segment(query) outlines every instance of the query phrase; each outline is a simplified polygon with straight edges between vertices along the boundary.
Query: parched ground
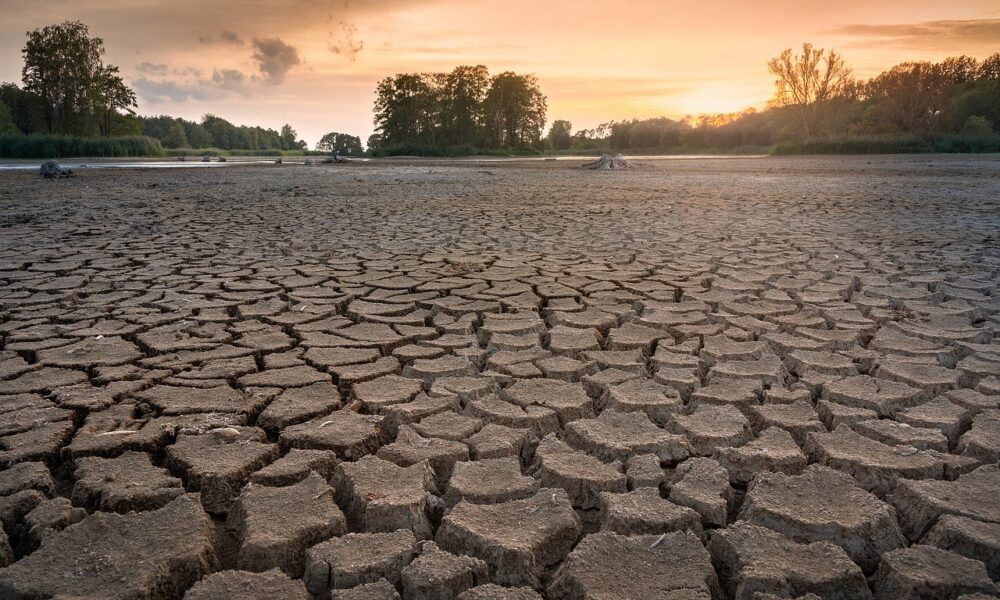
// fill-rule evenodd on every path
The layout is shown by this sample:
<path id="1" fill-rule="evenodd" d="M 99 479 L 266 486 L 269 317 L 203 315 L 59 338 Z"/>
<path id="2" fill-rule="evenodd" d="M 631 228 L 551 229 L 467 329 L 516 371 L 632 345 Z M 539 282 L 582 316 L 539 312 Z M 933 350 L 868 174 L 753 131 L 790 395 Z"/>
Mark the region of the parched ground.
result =
<path id="1" fill-rule="evenodd" d="M 25 172 L 0 175 L 0 598 L 239 598 L 570 599 L 965 598 L 1000 596 L 1000 255 L 1000 164 L 995 157 L 833 157 L 646 161 L 628 172 L 581 172 L 573 162 L 399 162 L 144 170 L 79 170 L 76 178 L 44 182 Z"/>

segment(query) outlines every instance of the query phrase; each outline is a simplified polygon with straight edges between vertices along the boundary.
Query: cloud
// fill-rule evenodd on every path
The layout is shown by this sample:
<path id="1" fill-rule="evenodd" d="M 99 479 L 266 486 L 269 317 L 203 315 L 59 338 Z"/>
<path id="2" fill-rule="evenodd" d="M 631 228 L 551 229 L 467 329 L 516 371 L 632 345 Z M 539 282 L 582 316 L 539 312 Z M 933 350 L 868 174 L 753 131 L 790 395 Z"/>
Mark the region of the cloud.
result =
<path id="1" fill-rule="evenodd" d="M 139 97 L 153 105 L 169 101 L 180 102 L 191 100 L 200 101 L 215 100 L 234 95 L 249 97 L 255 92 L 254 85 L 260 82 L 260 78 L 247 75 L 234 69 L 215 69 L 210 77 L 181 80 L 160 79 L 155 81 L 142 75 L 132 81 L 132 85 Z"/>
<path id="2" fill-rule="evenodd" d="M 335 54 L 344 55 L 353 62 L 364 47 L 364 41 L 356 39 L 358 28 L 353 24 L 340 20 L 335 30 L 328 33 L 330 41 L 328 46 L 331 52 Z"/>
<path id="3" fill-rule="evenodd" d="M 228 44 L 243 45 L 244 43 L 243 39 L 239 35 L 232 31 L 228 30 L 223 30 L 219 35 L 221 41 Z"/>
<path id="4" fill-rule="evenodd" d="M 296 48 L 284 42 L 278 38 L 254 38 L 253 43 L 254 50 L 252 58 L 258 62 L 260 71 L 264 74 L 265 82 L 273 85 L 282 83 L 290 70 L 301 62 Z"/>
<path id="5" fill-rule="evenodd" d="M 951 44 L 960 45 L 967 48 L 971 45 L 995 46 L 1000 37 L 1000 19 L 975 19 L 973 20 L 942 20 L 897 24 L 847 24 L 828 31 L 829 34 L 859 38 L 862 45 L 888 45 L 927 49 L 938 49 L 945 45 Z"/>
<path id="6" fill-rule="evenodd" d="M 162 76 L 166 75 L 169 71 L 169 67 L 165 64 L 156 64 L 148 62 L 144 62 L 135 66 L 136 70 L 142 73 L 151 75 Z"/>
<path id="7" fill-rule="evenodd" d="M 217 43 L 235 45 L 244 45 L 244 40 L 236 33 L 228 29 L 224 29 L 218 34 L 218 38 L 211 34 L 199 36 L 198 39 L 200 43 L 208 45 Z"/>

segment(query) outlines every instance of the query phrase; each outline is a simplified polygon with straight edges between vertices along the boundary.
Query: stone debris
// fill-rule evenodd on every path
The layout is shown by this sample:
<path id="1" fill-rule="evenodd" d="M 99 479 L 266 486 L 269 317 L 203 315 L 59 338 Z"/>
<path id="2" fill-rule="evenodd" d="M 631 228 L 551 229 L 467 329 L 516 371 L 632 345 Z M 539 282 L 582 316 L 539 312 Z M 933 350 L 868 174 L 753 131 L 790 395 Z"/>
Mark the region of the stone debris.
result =
<path id="1" fill-rule="evenodd" d="M 654 161 L 621 176 L 591 178 L 556 165 L 372 162 L 330 179 L 294 169 L 244 169 L 235 180 L 219 169 L 85 170 L 75 186 L 0 176 L 0 598 L 255 598 L 527 600 L 549 598 L 653 599 L 979 598 L 996 596 L 1000 549 L 1000 349 L 997 166 L 977 159 L 916 161 L 844 157 L 834 166 L 826 159 Z"/>

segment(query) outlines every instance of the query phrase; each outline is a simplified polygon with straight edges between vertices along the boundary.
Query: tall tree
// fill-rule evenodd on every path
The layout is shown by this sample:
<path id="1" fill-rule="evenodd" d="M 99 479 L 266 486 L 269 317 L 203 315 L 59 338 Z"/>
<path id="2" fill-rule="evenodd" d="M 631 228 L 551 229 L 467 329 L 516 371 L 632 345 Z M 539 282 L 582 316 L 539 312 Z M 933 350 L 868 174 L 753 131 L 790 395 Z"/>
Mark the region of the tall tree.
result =
<path id="1" fill-rule="evenodd" d="M 433 79 L 423 74 L 398 74 L 380 81 L 377 87 L 374 110 L 376 130 L 381 136 L 381 143 L 385 146 L 398 144 L 434 145 L 436 141 L 436 128 L 438 101 Z"/>
<path id="2" fill-rule="evenodd" d="M 180 121 L 175 121 L 170 127 L 168 131 L 161 141 L 163 146 L 167 148 L 186 148 L 191 147 L 182 124 Z"/>
<path id="3" fill-rule="evenodd" d="M 566 120 L 555 120 L 551 126 L 548 135 L 548 141 L 551 148 L 556 151 L 563 150 L 570 148 L 572 141 L 572 124 Z"/>
<path id="4" fill-rule="evenodd" d="M 538 85 L 537 78 L 532 75 L 521 75 L 511 72 L 503 72 L 493 77 L 485 99 L 486 128 L 493 148 L 527 148 L 539 142 L 546 118 L 547 102 Z"/>
<path id="5" fill-rule="evenodd" d="M 904 131 L 924 131 L 932 129 L 945 118 L 946 112 L 950 106 L 952 91 L 954 87 L 953 75 L 946 72 L 942 64 L 935 64 L 927 62 L 912 62 L 900 64 L 874 78 L 869 82 L 870 96 L 876 103 L 875 108 L 880 118 Z"/>
<path id="6" fill-rule="evenodd" d="M 103 133 L 110 132 L 111 113 L 135 106 L 135 97 L 117 75 L 118 68 L 103 64 L 104 47 L 101 38 L 90 37 L 88 27 L 79 21 L 47 26 L 28 33 L 28 39 L 22 51 L 24 62 L 22 73 L 25 90 L 39 96 L 43 106 L 46 130 L 51 133 L 67 133 L 88 134 L 94 128 Z"/>
<path id="7" fill-rule="evenodd" d="M 11 116 L 10 110 L 4 102 L 0 99 L 0 135 L 12 135 L 21 133 L 15 124 Z"/>
<path id="8" fill-rule="evenodd" d="M 208 131 L 200 124 L 193 124 L 187 136 L 188 141 L 192 148 L 198 148 L 198 149 L 211 147 L 212 142 L 212 138 Z"/>
<path id="9" fill-rule="evenodd" d="M 361 142 L 359 137 L 341 133 L 331 132 L 323 136 L 316 146 L 317 151 L 341 155 L 355 155 L 363 153 Z"/>
<path id="10" fill-rule="evenodd" d="M 768 62 L 768 71 L 776 77 L 774 103 L 779 106 L 792 106 L 799 113 L 806 138 L 814 133 L 822 103 L 835 97 L 842 92 L 851 80 L 851 71 L 839 53 L 833 50 L 827 52 L 820 48 L 814 48 L 812 44 L 806 43 L 802 46 L 802 55 L 794 55 L 792 49 L 786 49 L 777 57 Z"/>
<path id="11" fill-rule="evenodd" d="M 442 76 L 440 88 L 441 119 L 444 130 L 443 135 L 445 143 L 453 145 L 472 145 L 478 143 L 483 116 L 482 112 L 483 102 L 490 82 L 487 68 L 481 64 L 476 66 L 459 66 L 446 75 Z"/>

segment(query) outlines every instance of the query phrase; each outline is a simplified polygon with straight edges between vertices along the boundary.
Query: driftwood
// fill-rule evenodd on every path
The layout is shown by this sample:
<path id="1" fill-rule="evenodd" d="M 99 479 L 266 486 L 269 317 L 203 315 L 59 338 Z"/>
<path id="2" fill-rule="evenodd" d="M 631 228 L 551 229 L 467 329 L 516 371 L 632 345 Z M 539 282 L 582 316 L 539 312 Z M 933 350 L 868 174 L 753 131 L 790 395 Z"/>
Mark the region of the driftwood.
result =
<path id="1" fill-rule="evenodd" d="M 333 155 L 325 157 L 322 162 L 325 164 L 340 163 L 347 163 L 351 161 L 336 154 Z"/>
<path id="2" fill-rule="evenodd" d="M 619 153 L 614 155 L 606 154 L 602 155 L 599 159 L 593 162 L 583 165 L 584 168 L 599 170 L 608 170 L 627 169 L 632 168 L 632 164 L 623 158 L 622 154 Z"/>

